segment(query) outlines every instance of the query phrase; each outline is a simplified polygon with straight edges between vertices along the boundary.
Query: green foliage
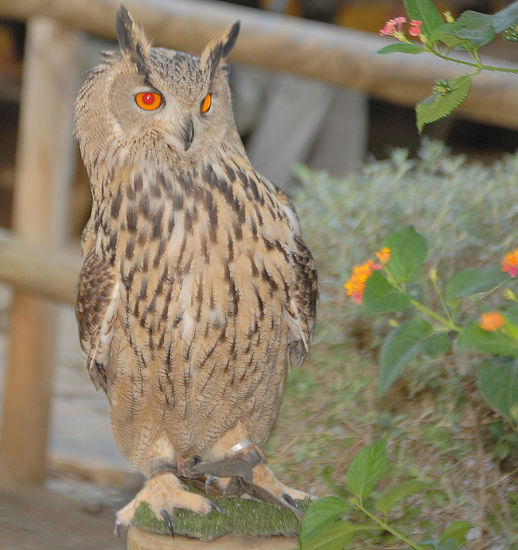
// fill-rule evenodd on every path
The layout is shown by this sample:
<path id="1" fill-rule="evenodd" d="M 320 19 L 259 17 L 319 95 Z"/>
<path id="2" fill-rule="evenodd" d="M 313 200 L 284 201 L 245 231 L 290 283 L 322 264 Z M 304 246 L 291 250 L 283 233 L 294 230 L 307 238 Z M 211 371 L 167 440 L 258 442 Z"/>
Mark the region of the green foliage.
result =
<path id="1" fill-rule="evenodd" d="M 421 133 L 425 125 L 434 122 L 451 114 L 464 100 L 467 96 L 471 87 L 472 75 L 464 75 L 464 76 L 446 81 L 447 85 L 444 93 L 436 93 L 421 101 L 416 105 L 417 125 L 419 133 Z"/>
<path id="2" fill-rule="evenodd" d="M 470 523 L 457 521 L 450 524 L 438 539 L 428 540 L 418 543 L 412 541 L 405 535 L 393 527 L 388 521 L 389 514 L 396 505 L 426 488 L 427 484 L 417 480 L 409 480 L 401 485 L 390 489 L 376 498 L 373 498 L 373 491 L 388 467 L 386 441 L 381 439 L 362 449 L 350 463 L 347 473 L 347 487 L 353 496 L 346 500 L 335 497 L 325 497 L 311 504 L 307 510 L 303 520 L 299 541 L 299 550 L 342 550 L 350 544 L 354 536 L 362 531 L 385 531 L 415 550 L 423 550 L 428 547 L 445 550 L 458 550 L 466 541 L 466 534 L 471 527 Z M 364 519 L 353 521 L 347 517 L 352 511 L 361 512 Z M 372 511 L 372 506 L 366 507 L 365 500 L 370 497 L 373 501 L 374 509 L 382 513 L 381 517 Z"/>
<path id="3" fill-rule="evenodd" d="M 426 50 L 424 48 L 414 44 L 398 43 L 396 44 L 392 44 L 381 49 L 375 53 L 381 54 L 398 53 L 417 54 L 422 53 Z"/>
<path id="4" fill-rule="evenodd" d="M 492 423 L 489 427 L 489 431 L 494 439 L 494 453 L 499 460 L 504 460 L 510 457 L 514 453 L 518 453 L 518 433 L 512 432 L 510 433 L 506 431 L 502 422 L 498 421 Z"/>
<path id="5" fill-rule="evenodd" d="M 472 79 L 483 70 L 499 71 L 517 73 L 517 70 L 486 65 L 482 63 L 479 52 L 480 48 L 493 41 L 497 35 L 503 33 L 503 37 L 515 42 L 518 36 L 516 29 L 518 21 L 518 0 L 495 14 L 485 14 L 470 10 L 463 12 L 456 21 L 449 15 L 446 22 L 430 0 L 404 0 L 405 8 L 409 19 L 421 21 L 421 28 L 419 38 L 423 45 L 418 45 L 407 39 L 401 31 L 392 35 L 402 42 L 383 48 L 378 52 L 383 54 L 395 52 L 415 54 L 423 51 L 449 61 L 471 67 L 472 72 L 456 78 L 436 82 L 433 94 L 416 104 L 417 126 L 420 133 L 426 124 L 434 122 L 451 114 L 466 98 L 471 87 Z M 467 51 L 471 57 L 471 61 L 450 56 L 450 49 L 458 49 Z"/>
<path id="6" fill-rule="evenodd" d="M 363 298 L 364 310 L 366 314 L 383 313 L 397 311 L 406 308 L 410 303 L 409 297 L 390 284 L 380 271 L 375 271 L 368 279 Z"/>
<path id="7" fill-rule="evenodd" d="M 481 353 L 514 358 L 518 355 L 518 327 L 510 317 L 496 312 L 503 326 L 499 327 L 487 327 L 476 321 L 458 325 L 457 300 L 472 298 L 506 283 L 511 283 L 511 277 L 496 267 L 477 270 L 473 269 L 465 270 L 447 280 L 444 293 L 439 289 L 436 271 L 431 277 L 441 311 L 437 312 L 412 296 L 405 285 L 419 282 L 419 272 L 427 253 L 426 241 L 411 225 L 390 234 L 382 243 L 391 250 L 390 260 L 383 268 L 385 278 L 379 271 L 372 274 L 366 282 L 363 300 L 366 313 L 394 311 L 395 298 L 403 305 L 404 299 L 415 308 L 416 317 L 406 321 L 388 335 L 382 345 L 379 366 L 379 378 L 378 395 L 382 396 L 400 376 L 405 366 L 422 352 L 435 357 L 450 350 L 449 339 L 443 332 L 449 331 L 459 335 L 459 345 L 463 348 L 471 348 Z M 516 376 L 515 362 L 497 366 L 486 361 L 479 367 L 478 384 L 484 397 L 493 408 L 515 422 L 518 418 L 518 384 L 513 383 Z M 498 392 L 494 382 L 497 372 L 499 384 L 502 389 Z M 509 312 L 518 316 L 517 306 Z M 486 374 L 491 370 L 495 373 L 494 378 Z"/>
<path id="8" fill-rule="evenodd" d="M 496 410 L 506 417 L 518 423 L 518 361 L 507 359 L 489 359 L 482 362 L 477 371 L 477 383 L 480 390 L 487 402 Z"/>
<path id="9" fill-rule="evenodd" d="M 493 16 L 469 10 L 462 13 L 458 20 L 447 26 L 444 32 L 452 35 L 460 39 L 459 46 L 469 50 L 475 50 L 489 43 L 495 38 L 496 32 L 492 24 Z"/>
<path id="10" fill-rule="evenodd" d="M 300 537 L 301 540 L 306 540 L 314 538 L 323 530 L 330 526 L 345 515 L 346 511 L 350 508 L 349 504 L 337 497 L 328 497 L 313 501 L 309 507 L 301 528 Z"/>
<path id="11" fill-rule="evenodd" d="M 442 26 L 444 22 L 442 16 L 431 1 L 432 0 L 404 0 L 405 8 L 410 19 L 422 21 L 422 32 L 426 35 L 431 35 L 438 27 Z"/>
<path id="12" fill-rule="evenodd" d="M 500 331 L 489 332 L 481 329 L 478 323 L 474 322 L 468 325 L 460 331 L 459 344 L 465 348 L 473 348 L 481 353 L 499 356 L 508 356 L 513 357 L 517 355 L 518 351 L 516 345 L 509 341 L 507 337 Z"/>
<path id="13" fill-rule="evenodd" d="M 347 476 L 347 489 L 361 501 L 368 497 L 382 476 L 385 472 L 387 468 L 386 445 L 385 440 L 380 440 L 367 447 L 354 458 L 348 467 Z"/>
<path id="14" fill-rule="evenodd" d="M 390 387 L 399 377 L 405 365 L 419 353 L 424 351 L 425 343 L 433 334 L 433 327 L 423 319 L 417 318 L 406 322 L 388 335 L 382 346 L 379 367 L 379 375 L 378 396 L 383 396 Z"/>
<path id="15" fill-rule="evenodd" d="M 469 268 L 453 275 L 445 284 L 444 294 L 445 298 L 448 302 L 482 293 L 488 292 L 492 290 L 509 279 L 508 275 L 503 272 L 499 266 L 487 267 L 489 268 L 475 269 Z"/>
<path id="16" fill-rule="evenodd" d="M 484 529 L 475 542 L 485 547 L 503 539 L 503 545 L 516 543 L 518 502 L 511 518 L 503 511 L 513 506 L 509 496 L 511 479 L 504 474 L 517 468 L 518 452 L 511 421 L 490 411 L 475 383 L 479 360 L 474 352 L 460 350 L 454 334 L 435 330 L 419 354 L 406 365 L 398 384 L 381 399 L 376 398 L 379 351 L 386 336 L 415 315 L 412 304 L 386 314 L 365 316 L 361 307 L 346 296 L 343 286 L 356 264 L 364 263 L 382 244 L 384 237 L 394 229 L 412 224 L 417 232 L 426 236 L 429 249 L 418 275 L 420 283 L 407 283 L 407 295 L 440 312 L 441 305 L 429 274 L 435 270 L 440 274 L 437 283 L 444 296 L 448 279 L 467 269 L 500 270 L 499 261 L 506 252 L 518 246 L 518 155 L 508 155 L 493 164 L 467 163 L 463 156 L 452 156 L 443 144 L 424 139 L 416 158 L 409 158 L 407 152 L 396 148 L 385 161 L 370 160 L 361 171 L 340 179 L 298 168 L 303 184 L 294 198 L 303 226 L 303 235 L 317 261 L 321 290 L 317 328 L 308 360 L 302 369 L 290 369 L 283 407 L 267 452 L 274 470 L 290 485 L 346 498 L 335 486 L 345 485 L 346 471 L 354 447 L 369 438 L 387 434 L 394 462 L 374 496 L 411 478 L 428 482 L 434 489 L 395 505 L 389 517 L 398 529 L 431 538 L 447 523 L 447 514 L 451 520 L 478 517 L 479 461 L 492 466 L 486 475 Z M 475 318 L 481 309 L 504 310 L 509 304 L 501 285 L 494 293 L 483 289 L 469 298 L 455 298 L 450 301 L 461 326 Z M 397 543 L 381 530 L 357 532 L 349 548 L 377 548 L 398 547 Z M 503 436 L 489 434 L 487 423 L 500 419 Z M 440 350 L 431 358 L 436 336 L 445 346 L 446 357 Z M 344 512 L 344 519 L 357 524 L 357 511 Z M 296 436 L 298 425 L 311 426 L 311 434 L 304 430 Z M 372 493 L 367 502 L 370 511 L 375 504 Z M 498 472 L 500 456 L 508 456 Z M 436 322 L 426 319 L 436 329 Z"/>
<path id="17" fill-rule="evenodd" d="M 383 242 L 383 247 L 389 247 L 391 251 L 390 259 L 386 267 L 392 279 L 397 285 L 407 283 L 413 281 L 416 277 L 422 264 L 426 257 L 428 249 L 427 244 L 423 236 L 417 233 L 414 227 L 410 225 L 394 232 L 389 235 Z"/>
<path id="18" fill-rule="evenodd" d="M 376 500 L 375 505 L 376 510 L 380 511 L 386 517 L 390 511 L 398 502 L 402 501 L 415 494 L 424 490 L 428 485 L 427 483 L 419 480 L 411 479 L 386 491 Z"/>

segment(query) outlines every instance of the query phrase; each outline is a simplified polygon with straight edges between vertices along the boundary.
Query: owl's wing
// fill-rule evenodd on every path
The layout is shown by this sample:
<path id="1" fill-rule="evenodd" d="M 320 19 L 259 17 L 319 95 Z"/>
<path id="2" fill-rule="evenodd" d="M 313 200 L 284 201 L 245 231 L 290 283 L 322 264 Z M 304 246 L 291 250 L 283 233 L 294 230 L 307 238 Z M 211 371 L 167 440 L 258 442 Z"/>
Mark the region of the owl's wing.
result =
<path id="1" fill-rule="evenodd" d="M 293 245 L 285 249 L 285 254 L 295 275 L 295 284 L 289 286 L 287 290 L 289 301 L 287 307 L 290 336 L 289 346 L 290 354 L 299 367 L 307 356 L 309 349 L 309 344 L 314 328 L 316 316 L 316 307 L 318 295 L 318 278 L 314 258 L 302 239 L 299 219 L 293 204 L 281 190 L 277 188 L 276 193 L 277 198 L 282 205 L 286 214 L 293 233 Z"/>
<path id="2" fill-rule="evenodd" d="M 79 278 L 76 303 L 76 315 L 78 320 L 81 349 L 86 360 L 88 371 L 96 389 L 102 388 L 106 392 L 106 368 L 109 357 L 114 325 L 119 297 L 119 285 L 110 266 L 100 260 L 92 248 L 86 255 Z"/>

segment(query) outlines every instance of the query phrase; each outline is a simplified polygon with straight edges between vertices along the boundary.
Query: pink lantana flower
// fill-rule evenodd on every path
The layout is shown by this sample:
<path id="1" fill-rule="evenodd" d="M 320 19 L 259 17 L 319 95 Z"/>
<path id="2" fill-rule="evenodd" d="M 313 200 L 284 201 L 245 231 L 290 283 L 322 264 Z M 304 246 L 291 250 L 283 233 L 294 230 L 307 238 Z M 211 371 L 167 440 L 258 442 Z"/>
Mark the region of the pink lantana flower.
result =
<path id="1" fill-rule="evenodd" d="M 409 24 L 410 24 L 409 34 L 414 37 L 419 37 L 421 33 L 421 31 L 422 21 L 416 20 L 410 20 Z"/>
<path id="2" fill-rule="evenodd" d="M 394 17 L 396 18 L 389 19 L 386 23 L 384 27 L 379 31 L 379 35 L 384 36 L 393 36 L 401 40 L 404 36 L 402 29 L 403 25 L 406 23 L 407 19 L 404 17 Z"/>
<path id="3" fill-rule="evenodd" d="M 503 272 L 507 272 L 511 278 L 515 278 L 518 274 L 518 247 L 516 249 L 508 253 L 503 257 L 502 262 L 502 266 L 501 268 Z"/>

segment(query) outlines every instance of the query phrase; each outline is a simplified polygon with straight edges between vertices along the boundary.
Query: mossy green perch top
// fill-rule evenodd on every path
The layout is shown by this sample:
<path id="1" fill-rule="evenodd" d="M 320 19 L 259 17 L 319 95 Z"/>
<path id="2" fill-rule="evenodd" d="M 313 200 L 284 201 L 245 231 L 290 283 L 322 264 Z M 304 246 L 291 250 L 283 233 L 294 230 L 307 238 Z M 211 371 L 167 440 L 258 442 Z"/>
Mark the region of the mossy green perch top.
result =
<path id="1" fill-rule="evenodd" d="M 171 516 L 176 534 L 196 538 L 206 542 L 227 534 L 262 536 L 297 536 L 300 529 L 300 523 L 293 513 L 286 509 L 277 508 L 270 504 L 236 497 L 232 498 L 217 497 L 212 499 L 221 508 L 221 513 L 214 511 L 205 516 L 181 509 L 175 509 Z M 134 525 L 140 529 L 162 534 L 170 534 L 166 521 L 158 520 L 145 502 L 141 502 L 135 513 L 133 520 Z M 296 506 L 301 512 L 305 512 L 311 502 L 311 498 L 296 502 Z"/>

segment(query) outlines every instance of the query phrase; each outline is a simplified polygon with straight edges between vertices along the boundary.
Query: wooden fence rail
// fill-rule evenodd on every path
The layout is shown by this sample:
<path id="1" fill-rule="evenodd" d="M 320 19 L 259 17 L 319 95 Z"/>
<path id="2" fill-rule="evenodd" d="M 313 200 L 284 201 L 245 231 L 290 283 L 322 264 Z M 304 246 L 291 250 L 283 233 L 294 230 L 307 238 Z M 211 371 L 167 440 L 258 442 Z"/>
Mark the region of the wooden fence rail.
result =
<path id="1" fill-rule="evenodd" d="M 374 55 L 376 51 L 391 41 L 372 34 L 242 7 L 222 2 L 171 0 L 122 0 L 158 45 L 196 53 L 221 29 L 237 19 L 241 20 L 243 29 L 231 59 L 239 62 L 316 79 L 357 90 L 398 104 L 411 105 L 430 94 L 435 79 L 452 77 L 465 72 L 462 68 L 425 54 L 413 56 L 396 54 L 386 56 Z M 121 0 L 0 0 L 0 15 L 23 20 L 35 14 L 50 16 L 79 29 L 110 38 L 115 38 L 115 15 Z M 498 73 L 483 73 L 476 78 L 471 93 L 458 111 L 471 118 L 510 128 L 518 128 L 518 78 L 514 75 Z M 505 63 L 506 66 L 518 68 L 518 63 Z M 484 58 L 488 64 L 501 62 Z"/>
<path id="2" fill-rule="evenodd" d="M 9 231 L 0 230 L 0 281 L 11 285 L 14 289 L 34 294 L 40 297 L 73 306 L 81 262 L 79 255 L 65 252 L 61 249 L 46 249 L 26 242 L 16 237 Z"/>

